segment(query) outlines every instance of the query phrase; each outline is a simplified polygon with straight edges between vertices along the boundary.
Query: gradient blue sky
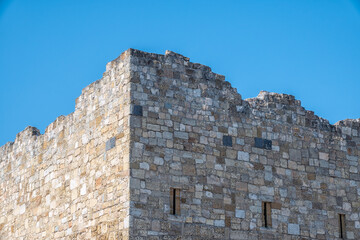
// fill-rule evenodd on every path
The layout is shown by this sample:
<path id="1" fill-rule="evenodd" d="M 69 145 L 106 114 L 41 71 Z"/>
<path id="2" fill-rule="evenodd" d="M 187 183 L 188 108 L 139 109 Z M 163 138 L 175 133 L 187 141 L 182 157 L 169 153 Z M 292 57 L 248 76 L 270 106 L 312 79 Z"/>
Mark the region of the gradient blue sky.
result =
<path id="1" fill-rule="evenodd" d="M 164 54 L 166 49 L 174 51 L 189 57 L 193 62 L 197 62 L 210 66 L 214 71 L 225 76 L 244 98 L 254 97 L 262 90 L 291 94 L 301 101 L 305 108 L 334 123 L 345 118 L 360 118 L 360 14 L 358 0 L 350 1 L 316 0 L 280 1 L 274 0 L 222 1 L 140 1 L 38 0 L 34 1 L 18 0 L 0 0 L 0 145 L 13 141 L 17 133 L 29 125 L 37 127 L 43 133 L 46 127 L 60 115 L 66 115 L 74 111 L 75 99 L 80 95 L 82 88 L 101 77 L 107 63 L 129 48 Z"/>

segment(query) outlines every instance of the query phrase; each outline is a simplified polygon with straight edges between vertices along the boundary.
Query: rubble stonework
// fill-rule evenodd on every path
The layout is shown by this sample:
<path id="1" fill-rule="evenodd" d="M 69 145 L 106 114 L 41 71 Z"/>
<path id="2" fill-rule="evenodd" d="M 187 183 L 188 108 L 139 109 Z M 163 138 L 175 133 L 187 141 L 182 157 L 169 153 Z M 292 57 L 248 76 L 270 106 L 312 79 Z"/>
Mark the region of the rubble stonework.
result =
<path id="1" fill-rule="evenodd" d="M 344 120 L 333 125 L 303 108 L 293 96 L 262 91 L 256 98 L 244 100 L 223 76 L 212 72 L 209 67 L 189 61 L 187 57 L 168 51 L 163 55 L 128 49 L 119 58 L 109 63 L 102 79 L 86 87 L 77 101 L 74 113 L 57 119 L 41 134 L 36 128 L 30 127 L 19 133 L 13 143 L 8 143 L 0 148 L 0 239 L 251 239 L 340 239 L 339 214 L 345 214 L 344 239 L 360 239 L 360 179 L 359 170 L 360 142 L 360 120 Z M 264 202 L 271 202 L 271 226 L 264 226 Z M 179 189 L 180 203 L 174 216 L 171 189 Z"/>

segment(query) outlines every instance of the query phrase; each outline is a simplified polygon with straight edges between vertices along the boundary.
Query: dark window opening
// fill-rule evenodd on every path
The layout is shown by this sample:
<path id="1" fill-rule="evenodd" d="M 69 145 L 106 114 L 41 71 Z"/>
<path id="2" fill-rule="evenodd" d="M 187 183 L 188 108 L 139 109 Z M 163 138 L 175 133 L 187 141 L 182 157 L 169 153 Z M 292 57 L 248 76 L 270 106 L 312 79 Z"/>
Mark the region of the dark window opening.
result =
<path id="1" fill-rule="evenodd" d="M 339 234 L 340 232 L 340 238 L 343 239 L 345 238 L 345 214 L 339 214 L 339 221 L 340 229 Z"/>
<path id="2" fill-rule="evenodd" d="M 170 213 L 173 215 L 179 215 L 180 213 L 180 189 L 175 188 L 171 188 L 170 191 Z"/>
<path id="3" fill-rule="evenodd" d="M 173 196 L 172 199 L 173 197 L 173 205 L 172 214 L 175 215 L 176 213 L 176 207 L 173 206 L 176 206 L 176 189 L 173 189 L 173 194 L 172 192 Z"/>
<path id="4" fill-rule="evenodd" d="M 271 215 L 271 203 L 269 202 L 263 202 L 263 219 L 264 227 L 268 228 L 272 226 Z"/>

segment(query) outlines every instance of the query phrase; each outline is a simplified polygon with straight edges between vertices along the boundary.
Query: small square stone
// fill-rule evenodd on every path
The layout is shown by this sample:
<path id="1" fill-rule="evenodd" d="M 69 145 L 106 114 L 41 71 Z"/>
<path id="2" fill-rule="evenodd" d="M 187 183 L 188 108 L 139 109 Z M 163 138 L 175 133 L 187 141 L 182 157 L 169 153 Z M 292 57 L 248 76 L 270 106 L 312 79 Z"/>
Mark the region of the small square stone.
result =
<path id="1" fill-rule="evenodd" d="M 106 143 L 106 151 L 107 151 L 115 147 L 116 138 L 114 137 L 112 138 L 110 138 Z"/>
<path id="2" fill-rule="evenodd" d="M 138 105 L 135 105 L 133 106 L 132 115 L 137 116 L 143 116 L 143 110 L 142 106 Z"/>
<path id="3" fill-rule="evenodd" d="M 166 109 L 171 109 L 172 108 L 172 104 L 167 102 L 166 102 L 164 106 L 165 106 Z"/>
<path id="4" fill-rule="evenodd" d="M 272 148 L 272 141 L 270 140 L 264 139 L 264 148 L 268 150 L 271 150 Z"/>
<path id="5" fill-rule="evenodd" d="M 238 218 L 243 218 L 241 219 L 245 218 L 245 210 L 240 210 L 236 209 L 235 216 Z"/>
<path id="6" fill-rule="evenodd" d="M 288 234 L 295 235 L 299 235 L 300 233 L 300 229 L 299 224 L 290 224 L 289 222 L 288 227 Z"/>
<path id="7" fill-rule="evenodd" d="M 228 146 L 232 147 L 232 137 L 230 136 L 223 136 L 223 144 L 224 146 Z"/>

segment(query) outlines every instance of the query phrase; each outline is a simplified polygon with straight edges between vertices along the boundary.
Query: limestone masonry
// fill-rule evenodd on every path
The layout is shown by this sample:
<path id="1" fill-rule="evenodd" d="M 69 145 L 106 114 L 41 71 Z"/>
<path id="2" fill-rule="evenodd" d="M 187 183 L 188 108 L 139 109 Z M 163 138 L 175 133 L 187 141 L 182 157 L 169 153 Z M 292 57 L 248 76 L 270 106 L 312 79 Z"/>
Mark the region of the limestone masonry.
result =
<path id="1" fill-rule="evenodd" d="M 86 87 L 76 102 L 75 111 L 67 116 L 60 116 L 41 134 L 35 127 L 28 127 L 17 135 L 14 142 L 8 143 L 0 148 L 0 240 L 23 239 L 261 239 L 360 239 L 360 177 L 359 173 L 360 139 L 360 120 L 344 120 L 333 125 L 303 108 L 293 96 L 262 91 L 256 98 L 244 100 L 223 76 L 213 73 L 209 67 L 189 61 L 187 57 L 168 51 L 163 55 L 129 49 L 107 65 L 103 78 Z"/>

